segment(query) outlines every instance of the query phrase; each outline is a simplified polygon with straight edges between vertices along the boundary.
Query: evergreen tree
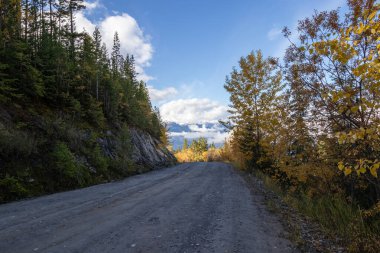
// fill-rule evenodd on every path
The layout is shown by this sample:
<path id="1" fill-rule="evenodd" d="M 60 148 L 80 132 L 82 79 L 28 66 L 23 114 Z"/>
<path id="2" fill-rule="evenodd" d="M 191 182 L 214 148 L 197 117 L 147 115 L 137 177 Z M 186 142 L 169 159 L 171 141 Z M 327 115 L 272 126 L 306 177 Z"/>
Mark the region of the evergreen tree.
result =
<path id="1" fill-rule="evenodd" d="M 102 38 L 98 27 L 96 27 L 94 31 L 93 36 L 95 47 L 95 51 L 96 69 L 96 85 L 95 89 L 96 99 L 99 100 L 99 82 L 100 82 L 99 78 L 101 66 L 100 67 L 101 61 L 100 63 L 102 56 Z"/>
<path id="2" fill-rule="evenodd" d="M 117 32 L 115 32 L 113 41 L 113 45 L 111 55 L 111 69 L 112 67 L 113 78 L 118 78 L 120 74 L 121 70 L 121 65 L 122 67 L 123 61 L 122 56 L 120 50 L 121 47 L 119 37 Z"/>
<path id="3" fill-rule="evenodd" d="M 63 13 L 67 13 L 69 20 L 69 31 L 68 35 L 70 44 L 69 50 L 70 54 L 70 59 L 74 61 L 75 59 L 75 41 L 78 36 L 78 33 L 76 32 L 75 21 L 75 12 L 79 11 L 85 8 L 84 1 L 85 0 L 59 0 L 60 4 L 63 11 Z"/>
<path id="4" fill-rule="evenodd" d="M 188 149 L 189 148 L 188 141 L 185 137 L 184 140 L 184 141 L 182 149 L 183 151 Z"/>

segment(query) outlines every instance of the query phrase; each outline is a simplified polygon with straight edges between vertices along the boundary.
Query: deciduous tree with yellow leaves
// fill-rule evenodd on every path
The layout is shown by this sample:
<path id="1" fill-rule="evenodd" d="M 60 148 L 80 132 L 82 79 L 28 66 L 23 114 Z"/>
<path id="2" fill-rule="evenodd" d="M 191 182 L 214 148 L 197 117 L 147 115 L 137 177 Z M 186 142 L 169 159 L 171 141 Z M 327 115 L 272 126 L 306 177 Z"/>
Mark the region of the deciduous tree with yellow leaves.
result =
<path id="1" fill-rule="evenodd" d="M 310 109 L 320 132 L 326 134 L 331 141 L 336 136 L 336 141 L 339 146 L 339 151 L 330 151 L 331 157 L 339 160 L 338 167 L 344 174 L 354 180 L 353 171 L 359 177 L 364 177 L 374 188 L 376 195 L 375 199 L 380 199 L 380 186 L 378 176 L 380 149 L 380 70 L 379 52 L 380 46 L 380 34 L 379 5 L 375 5 L 375 1 L 348 1 L 350 11 L 342 22 L 337 11 L 315 13 L 312 18 L 308 18 L 300 22 L 298 27 L 300 43 L 291 45 L 287 52 L 286 61 L 290 72 L 294 73 L 301 81 L 311 102 Z M 289 32 L 285 28 L 285 35 L 289 37 Z"/>
<path id="2" fill-rule="evenodd" d="M 276 181 L 290 194 L 296 193 L 296 198 L 301 197 L 300 206 L 306 203 L 310 204 L 309 213 L 324 212 L 315 216 L 335 231 L 339 226 L 330 225 L 338 219 L 337 223 L 344 224 L 341 236 L 348 237 L 347 242 L 352 252 L 377 252 L 379 247 L 380 217 L 380 43 L 380 4 L 373 0 L 347 0 L 348 12 L 342 15 L 339 10 L 316 12 L 309 18 L 299 21 L 297 29 L 297 39 L 288 28 L 284 28 L 283 33 L 291 41 L 284 58 L 284 64 L 280 66 L 281 61 L 271 58 L 264 59 L 260 51 L 250 54 L 239 61 L 239 69 L 234 68 L 225 85 L 226 90 L 230 93 L 231 107 L 228 125 L 232 128 L 232 138 L 229 144 L 234 155 L 230 157 L 250 171 L 260 170 Z M 343 215 L 346 212 L 357 213 L 345 221 Z M 336 205 L 335 198 L 342 202 L 342 206 Z M 351 230 L 346 232 L 348 226 Z"/>
<path id="3" fill-rule="evenodd" d="M 236 141 L 241 151 L 246 157 L 248 168 L 261 169 L 269 166 L 270 160 L 268 157 L 271 145 L 275 144 L 275 135 L 273 130 L 278 126 L 278 112 L 277 108 L 280 97 L 279 93 L 283 87 L 281 82 L 282 78 L 278 65 L 277 59 L 273 58 L 264 58 L 261 51 L 252 52 L 246 57 L 242 57 L 239 62 L 239 69 L 234 68 L 230 76 L 226 78 L 225 88 L 230 94 L 231 108 L 229 111 L 231 115 L 228 124 L 233 131 L 234 140 Z"/>

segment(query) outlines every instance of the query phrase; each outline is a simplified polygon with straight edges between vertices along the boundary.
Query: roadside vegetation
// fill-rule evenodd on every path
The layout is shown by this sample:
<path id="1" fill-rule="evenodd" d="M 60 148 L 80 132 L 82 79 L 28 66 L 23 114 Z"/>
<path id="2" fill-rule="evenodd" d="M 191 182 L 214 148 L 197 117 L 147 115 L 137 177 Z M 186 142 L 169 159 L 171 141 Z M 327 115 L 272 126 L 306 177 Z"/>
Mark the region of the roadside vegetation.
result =
<path id="1" fill-rule="evenodd" d="M 167 144 L 166 128 L 160 117 L 158 110 L 152 107 L 145 82 L 138 81 L 133 55 L 121 55 L 119 36 L 115 33 L 112 49 L 107 49 L 97 28 L 93 34 L 76 31 L 74 14 L 84 8 L 84 0 L 37 1 L 25 0 L 0 1 L 0 203 L 30 196 L 76 188 L 124 177 L 138 172 L 138 168 L 131 161 L 131 140 L 129 131 L 131 127 L 137 128 L 162 141 Z"/>
<path id="2" fill-rule="evenodd" d="M 207 139 L 203 137 L 191 141 L 190 145 L 186 138 L 184 141 L 182 149 L 176 150 L 174 154 L 178 162 L 201 162 L 222 161 L 228 161 L 226 156 L 228 152 L 225 148 L 225 146 L 218 148 L 213 144 L 209 145 Z"/>
<path id="3" fill-rule="evenodd" d="M 254 51 L 240 60 L 238 65 L 226 79 L 225 88 L 230 94 L 231 107 L 229 120 L 222 123 L 231 129 L 232 137 L 226 145 L 229 159 L 247 172 L 262 176 L 267 184 L 277 187 L 287 202 L 322 225 L 330 235 L 340 237 L 349 252 L 378 252 L 380 245 L 380 182 L 379 178 L 380 154 L 380 5 L 372 0 L 348 0 L 348 13 L 336 11 L 324 12 L 315 12 L 313 16 L 299 21 L 297 31 L 283 30 L 284 35 L 291 43 L 283 59 L 269 57 L 265 58 L 260 50 Z"/>

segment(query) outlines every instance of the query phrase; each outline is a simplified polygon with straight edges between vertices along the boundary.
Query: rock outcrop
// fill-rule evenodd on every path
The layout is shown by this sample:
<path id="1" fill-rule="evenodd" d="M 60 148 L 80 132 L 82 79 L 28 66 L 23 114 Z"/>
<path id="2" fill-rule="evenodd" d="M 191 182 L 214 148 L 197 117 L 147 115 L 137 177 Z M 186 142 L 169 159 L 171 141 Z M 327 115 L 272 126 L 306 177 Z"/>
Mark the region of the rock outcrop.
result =
<path id="1" fill-rule="evenodd" d="M 120 137 L 120 131 L 107 131 L 105 137 L 98 139 L 98 142 L 102 148 L 104 154 L 112 159 L 116 159 L 124 152 L 130 153 L 130 157 L 134 164 L 139 167 L 138 171 L 141 172 L 158 168 L 167 167 L 178 163 L 175 157 L 161 142 L 145 132 L 136 128 L 130 128 L 128 131 L 128 144 L 123 142 L 125 139 Z M 121 147 L 126 145 L 131 147 L 127 150 L 119 148 Z"/>
<path id="2" fill-rule="evenodd" d="M 169 166 L 176 164 L 176 159 L 172 153 L 163 145 L 157 140 L 153 138 L 148 134 L 140 130 L 136 129 L 130 129 L 131 140 L 133 148 L 132 157 L 133 161 L 138 165 L 142 165 L 143 167 L 151 169 Z"/>

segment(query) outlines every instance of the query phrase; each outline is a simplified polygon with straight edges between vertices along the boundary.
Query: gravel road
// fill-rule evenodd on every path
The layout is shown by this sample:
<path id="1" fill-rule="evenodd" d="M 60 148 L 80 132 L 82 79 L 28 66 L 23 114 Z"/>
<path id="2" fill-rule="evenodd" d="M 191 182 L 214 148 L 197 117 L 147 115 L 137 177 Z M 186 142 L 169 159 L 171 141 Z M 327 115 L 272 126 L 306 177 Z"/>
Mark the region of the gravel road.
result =
<path id="1" fill-rule="evenodd" d="M 83 189 L 55 194 L 34 199 L 0 205 L 0 253 L 45 252 L 87 252 L 91 253 L 116 252 L 141 252 L 145 253 L 168 252 L 295 252 L 294 247 L 284 236 L 285 232 L 277 217 L 266 210 L 265 206 L 253 196 L 245 181 L 230 165 L 222 163 L 191 163 L 160 170 L 128 178 L 122 181 L 99 185 Z"/>

